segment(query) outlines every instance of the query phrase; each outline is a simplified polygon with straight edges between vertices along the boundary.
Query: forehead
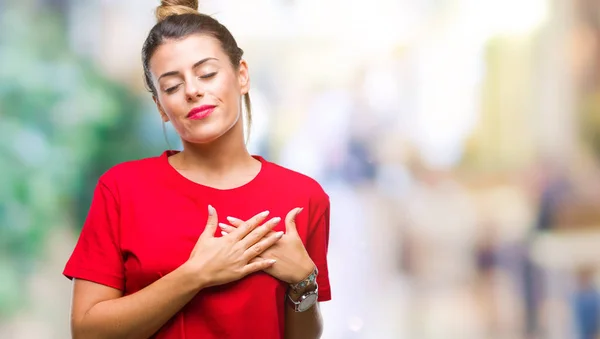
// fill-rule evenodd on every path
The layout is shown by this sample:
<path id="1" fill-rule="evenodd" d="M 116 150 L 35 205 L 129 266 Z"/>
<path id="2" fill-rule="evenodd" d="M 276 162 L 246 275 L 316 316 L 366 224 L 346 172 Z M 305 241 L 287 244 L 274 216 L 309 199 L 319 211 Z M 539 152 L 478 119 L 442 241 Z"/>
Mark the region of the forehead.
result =
<path id="1" fill-rule="evenodd" d="M 174 71 L 190 67 L 200 60 L 207 58 L 218 58 L 220 63 L 227 59 L 223 52 L 219 41 L 212 36 L 196 34 L 180 39 L 171 39 L 167 40 L 157 48 L 150 61 L 150 67 L 151 71 L 154 75 L 161 74 L 165 72 Z"/>

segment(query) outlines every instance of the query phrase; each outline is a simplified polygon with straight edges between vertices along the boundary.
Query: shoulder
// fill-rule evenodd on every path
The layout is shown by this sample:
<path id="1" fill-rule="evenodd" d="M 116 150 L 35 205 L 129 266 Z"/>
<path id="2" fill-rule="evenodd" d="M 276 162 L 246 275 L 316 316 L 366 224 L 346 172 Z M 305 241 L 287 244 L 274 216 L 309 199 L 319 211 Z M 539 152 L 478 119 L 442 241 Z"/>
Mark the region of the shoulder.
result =
<path id="1" fill-rule="evenodd" d="M 272 162 L 268 162 L 270 168 L 269 175 L 271 180 L 287 190 L 292 190 L 295 194 L 303 196 L 309 199 L 313 203 L 323 208 L 327 208 L 329 205 L 329 197 L 319 182 L 313 178 L 297 171 L 287 168 Z"/>
<path id="2" fill-rule="evenodd" d="M 155 157 L 143 158 L 124 162 L 114 165 L 101 175 L 98 183 L 112 190 L 127 185 L 138 185 L 149 180 L 160 170 L 160 156 Z"/>

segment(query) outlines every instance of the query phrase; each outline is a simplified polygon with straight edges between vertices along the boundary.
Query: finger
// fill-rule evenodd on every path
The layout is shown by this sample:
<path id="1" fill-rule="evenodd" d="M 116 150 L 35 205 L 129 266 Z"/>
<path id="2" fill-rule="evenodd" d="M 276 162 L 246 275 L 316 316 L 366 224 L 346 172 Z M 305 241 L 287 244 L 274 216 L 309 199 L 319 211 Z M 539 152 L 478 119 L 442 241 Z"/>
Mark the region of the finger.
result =
<path id="1" fill-rule="evenodd" d="M 201 236 L 215 237 L 214 236 L 214 235 L 216 231 L 218 222 L 218 218 L 216 209 L 210 205 L 208 205 L 208 217 L 205 229 L 202 234 Z"/>
<path id="2" fill-rule="evenodd" d="M 244 276 L 249 274 L 263 270 L 270 268 L 274 263 L 275 265 L 276 260 L 268 259 L 264 259 L 266 260 L 256 260 L 244 266 L 243 270 L 243 274 Z"/>
<path id="3" fill-rule="evenodd" d="M 236 227 L 234 226 L 228 225 L 223 223 L 219 223 L 219 227 L 223 232 L 227 234 L 232 232 L 235 231 Z M 274 231 L 272 230 L 267 234 L 274 233 Z"/>
<path id="4" fill-rule="evenodd" d="M 260 255 L 258 256 L 253 258 L 248 262 L 251 263 L 259 262 L 265 260 L 268 260 L 266 259 Z"/>
<path id="5" fill-rule="evenodd" d="M 243 239 L 245 237 L 261 223 L 268 215 L 270 211 L 265 211 L 256 215 L 247 221 L 242 223 L 232 234 L 236 237 L 237 240 Z"/>
<path id="6" fill-rule="evenodd" d="M 244 254 L 246 260 L 250 260 L 258 256 L 277 242 L 283 236 L 284 232 L 277 232 L 265 237 L 247 249 Z"/>
<path id="7" fill-rule="evenodd" d="M 278 217 L 276 217 L 271 219 L 267 222 L 260 226 L 256 228 L 245 237 L 239 241 L 241 245 L 245 250 L 249 248 L 263 239 L 282 219 Z M 239 230 L 239 228 L 232 233 L 233 234 Z"/>
<path id="8" fill-rule="evenodd" d="M 219 223 L 218 225 L 221 230 L 221 234 L 224 235 L 226 235 L 236 230 L 235 224 L 234 226 L 223 223 Z M 274 233 L 272 229 L 268 234 Z M 236 219 L 237 220 L 241 223 L 243 223 L 243 221 Z M 236 218 L 231 218 L 234 219 Z"/>
<path id="9" fill-rule="evenodd" d="M 232 226 L 223 223 L 219 223 L 218 225 L 221 230 L 226 233 L 230 233 L 234 231 L 235 231 L 236 228 Z"/>
<path id="10" fill-rule="evenodd" d="M 297 235 L 298 234 L 296 226 L 296 218 L 299 213 L 304 209 L 302 208 L 296 208 L 292 210 L 286 215 L 285 223 L 286 227 L 286 233 L 289 234 L 293 234 Z"/>
<path id="11" fill-rule="evenodd" d="M 244 222 L 245 221 L 232 217 L 227 217 L 227 219 L 231 224 L 232 226 L 236 227 L 236 228 L 241 226 Z"/>

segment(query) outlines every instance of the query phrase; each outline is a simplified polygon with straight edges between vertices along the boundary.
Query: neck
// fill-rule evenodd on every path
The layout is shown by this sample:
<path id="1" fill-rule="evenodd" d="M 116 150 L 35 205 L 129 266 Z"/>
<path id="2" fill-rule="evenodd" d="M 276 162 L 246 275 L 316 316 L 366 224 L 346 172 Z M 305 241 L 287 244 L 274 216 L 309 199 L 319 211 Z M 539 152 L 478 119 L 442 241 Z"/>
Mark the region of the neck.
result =
<path id="1" fill-rule="evenodd" d="M 226 133 L 212 142 L 205 144 L 198 144 L 183 142 L 183 151 L 179 154 L 179 158 L 178 162 L 180 167 L 190 170 L 201 170 L 205 173 L 221 174 L 238 168 L 246 166 L 256 160 L 251 156 L 246 147 L 243 135 L 243 126 L 240 119 L 238 123 Z"/>

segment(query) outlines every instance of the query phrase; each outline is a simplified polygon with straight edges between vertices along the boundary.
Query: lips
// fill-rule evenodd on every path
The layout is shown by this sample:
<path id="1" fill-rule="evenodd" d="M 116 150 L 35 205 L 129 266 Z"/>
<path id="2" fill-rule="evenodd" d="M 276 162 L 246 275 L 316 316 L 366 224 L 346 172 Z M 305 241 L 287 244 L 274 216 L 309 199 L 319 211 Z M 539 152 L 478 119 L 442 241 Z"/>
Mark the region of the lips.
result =
<path id="1" fill-rule="evenodd" d="M 198 107 L 194 108 L 188 113 L 187 118 L 194 120 L 198 120 L 203 119 L 209 116 L 214 110 L 216 106 L 212 105 L 203 105 Z"/>

